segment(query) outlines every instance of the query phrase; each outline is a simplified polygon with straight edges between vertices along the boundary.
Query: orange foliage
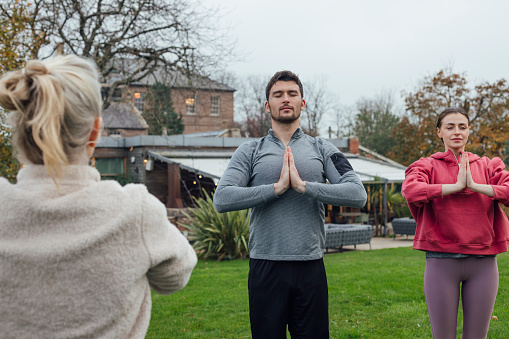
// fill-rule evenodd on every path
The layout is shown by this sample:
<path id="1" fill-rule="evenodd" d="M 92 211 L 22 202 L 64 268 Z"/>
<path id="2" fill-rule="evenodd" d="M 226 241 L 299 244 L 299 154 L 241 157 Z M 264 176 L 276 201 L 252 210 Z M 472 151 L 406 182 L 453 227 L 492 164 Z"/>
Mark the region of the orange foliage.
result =
<path id="1" fill-rule="evenodd" d="M 388 154 L 391 158 L 403 164 L 408 165 L 422 157 L 426 157 L 438 151 L 443 151 L 443 145 L 436 132 L 436 123 L 438 116 L 445 108 L 453 106 L 463 108 L 469 115 L 471 122 L 471 132 L 466 149 L 481 156 L 500 157 L 504 160 L 507 156 L 505 151 L 509 134 L 509 87 L 505 78 L 492 83 L 484 82 L 470 89 L 465 74 L 457 74 L 441 70 L 436 75 L 426 77 L 420 86 L 414 92 L 406 93 L 405 101 L 406 107 L 406 114 L 395 129 L 393 133 L 398 145 Z"/>

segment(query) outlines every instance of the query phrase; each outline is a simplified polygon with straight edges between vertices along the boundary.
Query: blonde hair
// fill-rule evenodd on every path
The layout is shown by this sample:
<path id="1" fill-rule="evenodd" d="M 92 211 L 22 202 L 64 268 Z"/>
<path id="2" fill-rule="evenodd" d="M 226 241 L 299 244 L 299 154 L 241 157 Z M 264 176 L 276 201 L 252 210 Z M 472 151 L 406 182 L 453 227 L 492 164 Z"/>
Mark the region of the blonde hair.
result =
<path id="1" fill-rule="evenodd" d="M 80 153 L 88 143 L 95 118 L 100 116 L 102 103 L 97 68 L 92 61 L 72 55 L 59 56 L 47 61 L 32 60 L 27 63 L 24 69 L 6 73 L 0 80 L 0 105 L 6 109 L 13 112 L 11 117 L 14 127 L 13 145 L 23 159 L 33 164 L 44 164 L 48 172 L 57 184 L 56 179 L 61 177 L 65 168 L 84 153 Z"/>

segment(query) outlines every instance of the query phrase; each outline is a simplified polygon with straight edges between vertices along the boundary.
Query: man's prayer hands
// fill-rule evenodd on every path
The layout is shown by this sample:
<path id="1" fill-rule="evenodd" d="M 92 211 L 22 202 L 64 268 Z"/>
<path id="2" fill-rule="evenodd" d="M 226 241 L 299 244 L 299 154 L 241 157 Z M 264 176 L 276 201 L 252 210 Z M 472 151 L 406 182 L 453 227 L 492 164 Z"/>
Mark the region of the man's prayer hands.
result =
<path id="1" fill-rule="evenodd" d="M 274 185 L 275 194 L 279 196 L 286 192 L 290 187 L 299 193 L 304 194 L 306 186 L 306 182 L 301 179 L 296 168 L 293 155 L 289 146 L 286 146 L 284 155 L 283 164 L 279 181 L 276 183 Z"/>

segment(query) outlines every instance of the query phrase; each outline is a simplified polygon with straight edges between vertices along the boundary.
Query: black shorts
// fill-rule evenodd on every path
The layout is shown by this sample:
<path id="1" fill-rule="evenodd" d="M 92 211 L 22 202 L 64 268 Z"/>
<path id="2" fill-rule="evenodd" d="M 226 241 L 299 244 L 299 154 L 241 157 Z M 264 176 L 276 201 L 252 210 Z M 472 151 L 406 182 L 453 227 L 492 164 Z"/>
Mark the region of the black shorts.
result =
<path id="1" fill-rule="evenodd" d="M 287 325 L 292 338 L 329 338 L 328 299 L 328 292 L 326 274 L 322 259 L 307 261 L 275 261 L 255 259 L 251 259 L 248 283 L 250 315 L 252 338 L 256 339 L 261 338 L 265 339 L 272 338 L 286 338 L 286 329 Z"/>

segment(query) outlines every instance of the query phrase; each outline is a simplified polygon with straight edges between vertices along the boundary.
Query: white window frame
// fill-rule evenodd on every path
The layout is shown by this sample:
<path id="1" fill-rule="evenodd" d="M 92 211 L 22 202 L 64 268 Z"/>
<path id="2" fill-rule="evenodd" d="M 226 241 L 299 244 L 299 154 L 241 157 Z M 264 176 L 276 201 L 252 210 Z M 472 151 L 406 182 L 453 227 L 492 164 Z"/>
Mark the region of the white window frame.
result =
<path id="1" fill-rule="evenodd" d="M 220 107 L 221 109 L 220 100 L 220 96 L 218 95 L 211 95 L 210 111 L 210 115 L 213 116 L 220 116 Z M 218 100 L 215 102 L 213 101 Z"/>

